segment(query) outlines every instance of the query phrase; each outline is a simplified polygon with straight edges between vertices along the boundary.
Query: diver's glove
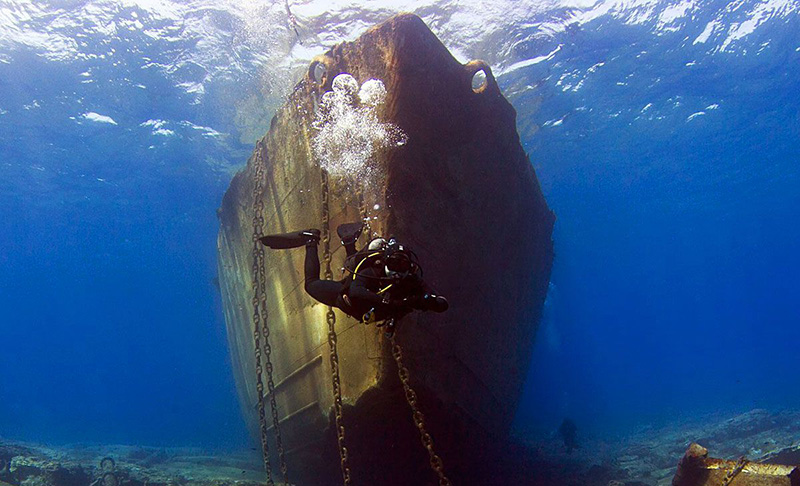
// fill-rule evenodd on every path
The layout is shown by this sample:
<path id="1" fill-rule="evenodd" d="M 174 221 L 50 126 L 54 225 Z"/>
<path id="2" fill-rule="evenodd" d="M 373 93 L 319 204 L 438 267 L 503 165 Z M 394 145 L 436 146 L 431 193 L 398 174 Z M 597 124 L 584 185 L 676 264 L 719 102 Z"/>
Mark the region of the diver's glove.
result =
<path id="1" fill-rule="evenodd" d="M 449 308 L 449 304 L 446 298 L 433 294 L 425 294 L 423 297 L 423 306 L 426 310 L 430 310 L 438 313 L 445 312 Z"/>

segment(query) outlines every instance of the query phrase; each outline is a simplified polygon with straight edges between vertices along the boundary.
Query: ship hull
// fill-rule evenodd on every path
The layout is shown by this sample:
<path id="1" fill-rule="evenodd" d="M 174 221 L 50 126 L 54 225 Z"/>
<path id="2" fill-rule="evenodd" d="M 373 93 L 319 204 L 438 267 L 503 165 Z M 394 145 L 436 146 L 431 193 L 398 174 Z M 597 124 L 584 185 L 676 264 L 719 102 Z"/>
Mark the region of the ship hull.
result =
<path id="1" fill-rule="evenodd" d="M 547 289 L 553 255 L 551 234 L 554 218 L 543 197 L 536 176 L 516 134 L 514 110 L 500 92 L 488 67 L 481 63 L 459 64 L 417 16 L 401 14 L 370 30 L 354 42 L 340 44 L 318 59 L 273 119 L 269 132 L 258 144 L 246 168 L 235 176 L 220 208 L 219 267 L 224 312 L 237 387 L 246 420 L 255 437 L 259 435 L 252 313 L 252 254 L 255 160 L 264 160 L 265 234 L 321 227 L 323 175 L 311 151 L 313 117 L 320 95 L 329 90 L 336 73 L 351 73 L 359 83 L 375 78 L 384 81 L 389 95 L 382 116 L 407 132 L 408 144 L 376 155 L 374 163 L 380 176 L 378 186 L 359 187 L 331 176 L 329 185 L 330 232 L 335 235 L 336 225 L 368 217 L 374 234 L 394 235 L 418 254 L 428 282 L 451 302 L 444 314 L 416 313 L 401 321 L 396 335 L 435 446 L 451 478 L 471 485 L 481 471 L 493 478 L 498 466 L 494 451 L 508 434 L 528 368 L 535 335 Z M 267 310 L 281 437 L 287 452 L 291 482 L 304 485 L 342 484 L 333 416 L 330 349 L 327 338 L 326 307 L 310 298 L 303 289 L 303 249 L 266 252 Z M 389 343 L 381 329 L 359 323 L 336 310 L 336 324 L 346 439 L 355 484 L 427 484 L 435 481 L 405 398 Z M 345 251 L 331 238 L 333 277 L 340 277 Z M 490 78 L 477 93 L 471 86 L 473 73 L 483 68 Z M 324 67 L 324 76 L 315 76 L 317 63 Z"/>

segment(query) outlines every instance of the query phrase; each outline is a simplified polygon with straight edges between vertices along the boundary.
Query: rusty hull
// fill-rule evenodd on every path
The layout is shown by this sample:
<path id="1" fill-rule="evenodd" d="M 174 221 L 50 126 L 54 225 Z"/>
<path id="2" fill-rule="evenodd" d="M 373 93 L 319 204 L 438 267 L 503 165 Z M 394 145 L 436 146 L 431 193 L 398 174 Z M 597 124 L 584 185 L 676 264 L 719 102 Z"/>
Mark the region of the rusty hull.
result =
<path id="1" fill-rule="evenodd" d="M 409 135 L 407 145 L 379 154 L 376 160 L 383 176 L 379 190 L 363 192 L 375 233 L 395 235 L 418 254 L 428 281 L 451 302 L 445 314 L 416 313 L 402 321 L 397 335 L 437 449 L 452 480 L 464 485 L 499 479 L 498 460 L 521 393 L 550 276 L 554 216 L 547 206 L 531 164 L 522 148 L 515 127 L 516 112 L 500 92 L 489 67 L 480 61 L 461 65 L 418 17 L 403 13 L 371 29 L 354 42 L 340 44 L 318 58 L 273 119 L 268 133 L 254 148 L 266 161 L 266 234 L 321 226 L 321 171 L 310 150 L 315 103 L 339 72 L 351 73 L 360 84 L 371 78 L 382 79 L 388 91 L 384 119 L 400 126 Z M 288 451 L 290 479 L 300 485 L 342 484 L 335 435 L 331 423 L 332 396 L 325 307 L 304 293 L 302 272 L 304 249 L 267 251 L 268 319 L 282 437 Z M 436 484 L 400 386 L 388 343 L 379 329 L 359 323 L 336 311 L 348 450 L 355 484 L 413 485 Z M 219 273 L 230 348 L 243 413 L 255 436 L 258 432 L 253 344 L 251 255 L 254 157 L 234 178 L 220 206 Z M 331 232 L 339 223 L 359 220 L 359 201 L 351 186 L 331 179 Z M 333 237 L 335 277 L 340 277 L 344 251 Z M 474 92 L 471 75 L 482 68 L 489 75 L 486 85 Z M 326 76 L 315 81 L 311 76 L 317 62 L 325 66 Z"/>

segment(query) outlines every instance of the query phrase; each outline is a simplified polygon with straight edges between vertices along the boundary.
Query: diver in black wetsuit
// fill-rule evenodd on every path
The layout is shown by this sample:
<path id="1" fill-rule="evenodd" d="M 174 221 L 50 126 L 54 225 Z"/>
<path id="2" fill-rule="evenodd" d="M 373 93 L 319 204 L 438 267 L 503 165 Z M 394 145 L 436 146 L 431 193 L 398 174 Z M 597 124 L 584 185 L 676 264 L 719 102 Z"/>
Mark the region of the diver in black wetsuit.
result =
<path id="1" fill-rule="evenodd" d="M 261 237 L 260 242 L 273 249 L 282 249 L 306 246 L 306 254 L 304 267 L 305 289 L 309 295 L 324 304 L 338 308 L 347 314 L 363 322 L 375 322 L 398 319 L 414 310 L 430 310 L 443 313 L 450 306 L 444 297 L 436 295 L 421 277 L 421 271 L 413 253 L 391 238 L 387 240 L 380 238 L 373 239 L 368 246 L 357 251 L 355 244 L 363 228 L 362 223 L 341 224 L 337 230 L 348 255 L 344 266 L 352 273 L 342 281 L 320 280 L 320 263 L 317 249 L 320 238 L 320 230 L 312 229 L 298 232 Z"/>
<path id="2" fill-rule="evenodd" d="M 580 446 L 577 440 L 577 426 L 571 419 L 565 418 L 559 428 L 558 431 L 564 442 L 567 453 L 570 454 L 576 449 L 580 447 Z"/>

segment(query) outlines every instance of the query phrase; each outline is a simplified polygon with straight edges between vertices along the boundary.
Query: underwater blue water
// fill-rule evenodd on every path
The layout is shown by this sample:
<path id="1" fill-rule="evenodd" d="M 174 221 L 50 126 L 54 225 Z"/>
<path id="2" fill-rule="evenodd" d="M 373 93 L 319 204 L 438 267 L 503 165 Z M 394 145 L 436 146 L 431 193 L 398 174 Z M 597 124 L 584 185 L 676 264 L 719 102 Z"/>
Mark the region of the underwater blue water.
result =
<path id="1" fill-rule="evenodd" d="M 537 118 L 544 128 L 525 140 L 549 203 L 558 217 L 555 233 L 556 250 L 549 315 L 541 329 L 525 399 L 516 422 L 553 425 L 564 415 L 598 433 L 615 433 L 648 424 L 669 424 L 716 412 L 793 408 L 800 402 L 796 376 L 800 358 L 794 347 L 800 335 L 800 226 L 800 77 L 800 20 L 795 16 L 762 32 L 757 44 L 769 43 L 757 54 L 706 53 L 707 47 L 688 44 L 686 32 L 668 34 L 645 44 L 636 28 L 608 25 L 575 33 L 574 47 L 562 62 L 570 67 L 550 72 L 539 89 L 543 100 Z M 586 68 L 604 62 L 575 94 L 558 87 L 559 74 L 571 68 Z M 547 128 L 547 120 L 562 120 L 562 125 Z"/>
<path id="2" fill-rule="evenodd" d="M 800 4 L 777 0 L 762 2 L 566 2 L 548 5 L 517 1 L 488 10 L 483 3 L 464 2 L 454 12 L 435 2 L 419 12 L 457 55 L 490 60 L 503 89 L 517 110 L 520 133 L 556 219 L 553 282 L 515 426 L 520 435 L 551 434 L 565 416 L 573 418 L 581 433 L 608 436 L 651 424 L 671 424 L 712 412 L 796 407 L 800 398 L 795 371 L 799 366 L 800 236 Z M 303 4 L 295 11 L 307 41 L 299 48 L 277 10 L 229 2 L 141 2 L 0 2 L 0 329 L 0 436 L 30 440 L 239 447 L 249 444 L 235 394 L 216 285 L 216 209 L 234 171 L 242 166 L 273 111 L 312 55 L 402 7 L 367 5 L 362 12 L 332 4 L 329 18 Z M 262 21 L 267 37 L 252 36 L 250 16 Z M 485 26 L 484 36 L 475 37 L 474 26 Z"/>

